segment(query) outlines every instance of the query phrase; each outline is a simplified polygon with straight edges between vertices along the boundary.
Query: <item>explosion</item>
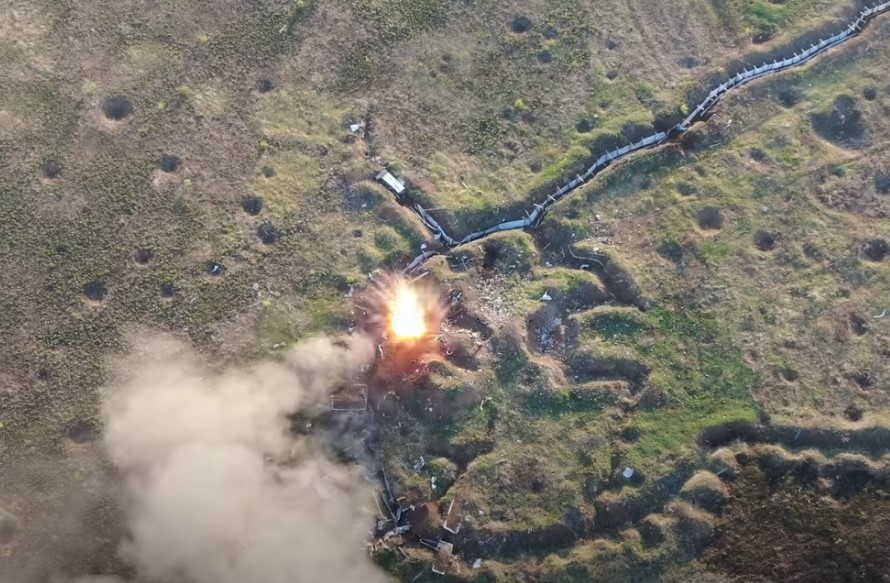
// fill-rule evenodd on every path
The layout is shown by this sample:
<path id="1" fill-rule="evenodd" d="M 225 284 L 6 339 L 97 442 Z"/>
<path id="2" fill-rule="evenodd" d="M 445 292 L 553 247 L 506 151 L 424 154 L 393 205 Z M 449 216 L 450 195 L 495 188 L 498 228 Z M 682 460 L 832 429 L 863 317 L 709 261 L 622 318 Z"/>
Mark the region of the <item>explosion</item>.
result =
<path id="1" fill-rule="evenodd" d="M 427 333 L 427 328 L 426 324 L 427 314 L 416 291 L 404 282 L 397 282 L 392 299 L 387 302 L 387 329 L 395 341 L 409 341 L 419 339 Z"/>
<path id="2" fill-rule="evenodd" d="M 372 285 L 362 303 L 366 313 L 366 330 L 381 343 L 385 345 L 399 345 L 401 351 L 408 349 L 412 352 L 425 353 L 435 345 L 435 338 L 444 316 L 444 307 L 440 299 L 438 287 L 432 282 L 421 282 L 417 279 L 409 280 L 390 274 L 385 274 L 372 281 Z"/>

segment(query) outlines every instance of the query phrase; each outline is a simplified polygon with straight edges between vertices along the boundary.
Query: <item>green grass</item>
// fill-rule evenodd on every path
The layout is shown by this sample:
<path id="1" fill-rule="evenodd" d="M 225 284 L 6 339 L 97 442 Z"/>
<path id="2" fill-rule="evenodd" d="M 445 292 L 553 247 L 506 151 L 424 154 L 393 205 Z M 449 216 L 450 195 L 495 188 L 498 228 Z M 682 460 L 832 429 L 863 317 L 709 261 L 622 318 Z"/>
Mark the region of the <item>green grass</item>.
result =
<path id="1" fill-rule="evenodd" d="M 767 0 L 755 0 L 747 6 L 744 12 L 744 18 L 747 25 L 758 32 L 771 35 L 778 31 L 787 21 L 788 17 L 788 8 L 781 4 L 776 4 L 772 3 Z"/>
<path id="2" fill-rule="evenodd" d="M 646 323 L 660 333 L 657 340 L 637 344 L 636 351 L 644 361 L 652 367 L 651 383 L 667 395 L 668 403 L 666 407 L 639 413 L 631 423 L 643 433 L 641 439 L 631 446 L 629 457 L 645 467 L 666 454 L 689 451 L 699 431 L 710 425 L 736 419 L 753 420 L 757 414 L 752 392 L 757 382 L 757 374 L 744 363 L 738 350 L 728 337 L 728 331 L 710 314 L 697 311 L 656 309 L 646 315 Z"/>
<path id="3" fill-rule="evenodd" d="M 648 329 L 647 325 L 643 321 L 638 312 L 629 310 L 596 312 L 584 319 L 585 330 L 589 330 L 599 338 L 618 343 L 627 343 L 632 341 Z"/>

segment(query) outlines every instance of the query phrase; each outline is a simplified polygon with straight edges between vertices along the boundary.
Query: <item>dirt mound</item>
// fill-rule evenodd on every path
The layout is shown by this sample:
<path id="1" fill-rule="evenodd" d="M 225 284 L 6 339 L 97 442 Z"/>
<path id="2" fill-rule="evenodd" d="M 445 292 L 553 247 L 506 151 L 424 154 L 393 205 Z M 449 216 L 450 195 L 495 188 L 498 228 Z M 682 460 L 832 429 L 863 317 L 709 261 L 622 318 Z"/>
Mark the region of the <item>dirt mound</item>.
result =
<path id="1" fill-rule="evenodd" d="M 881 471 L 872 466 L 865 457 L 846 456 L 824 466 L 822 473 L 832 480 L 831 493 L 832 497 L 841 500 L 849 500 L 870 486 L 883 487 L 888 483 L 887 471 Z"/>
<path id="2" fill-rule="evenodd" d="M 738 473 L 739 469 L 739 465 L 735 457 L 735 453 L 728 448 L 724 447 L 716 450 L 708 456 L 707 463 L 709 469 L 717 477 L 725 479 L 733 479 Z"/>
<path id="3" fill-rule="evenodd" d="M 666 538 L 665 531 L 667 527 L 665 524 L 665 516 L 654 514 L 646 516 L 636 527 L 640 534 L 642 542 L 646 547 L 651 548 L 662 544 Z"/>
<path id="4" fill-rule="evenodd" d="M 680 492 L 681 497 L 691 503 L 711 513 L 719 513 L 728 500 L 729 490 L 716 475 L 708 471 L 699 471 L 690 478 L 683 486 Z"/>
<path id="5" fill-rule="evenodd" d="M 697 552 L 705 548 L 711 540 L 714 534 L 715 523 L 712 516 L 683 502 L 676 501 L 669 504 L 667 508 L 667 515 L 676 518 L 675 529 L 679 539 L 684 545 L 688 545 Z"/>

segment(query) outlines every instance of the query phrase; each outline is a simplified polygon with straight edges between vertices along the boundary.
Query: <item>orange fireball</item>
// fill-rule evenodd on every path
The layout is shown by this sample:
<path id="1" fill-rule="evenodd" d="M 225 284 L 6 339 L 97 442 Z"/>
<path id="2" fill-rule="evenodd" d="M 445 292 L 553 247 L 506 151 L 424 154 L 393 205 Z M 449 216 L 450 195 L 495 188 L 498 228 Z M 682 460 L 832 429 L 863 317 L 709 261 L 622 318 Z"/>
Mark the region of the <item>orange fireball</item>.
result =
<path id="1" fill-rule="evenodd" d="M 387 301 L 387 328 L 394 340 L 409 341 L 418 339 L 427 334 L 427 322 L 428 315 L 416 290 L 404 282 L 397 282 L 392 298 Z"/>

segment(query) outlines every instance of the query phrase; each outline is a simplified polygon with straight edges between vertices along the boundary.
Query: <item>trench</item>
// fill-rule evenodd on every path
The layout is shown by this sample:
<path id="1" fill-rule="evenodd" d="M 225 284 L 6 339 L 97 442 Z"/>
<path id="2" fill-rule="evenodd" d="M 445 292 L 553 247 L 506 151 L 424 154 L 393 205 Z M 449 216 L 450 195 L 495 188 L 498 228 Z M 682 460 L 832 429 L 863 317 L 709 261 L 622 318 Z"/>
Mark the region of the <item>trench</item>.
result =
<path id="1" fill-rule="evenodd" d="M 670 143 L 677 143 L 695 124 L 706 121 L 710 112 L 727 94 L 752 81 L 801 66 L 832 49 L 860 35 L 875 17 L 890 10 L 890 0 L 888 0 L 864 9 L 842 29 L 837 33 L 785 58 L 778 58 L 751 69 L 747 68 L 722 82 L 709 92 L 684 119 L 669 129 L 657 132 L 626 146 L 608 151 L 597 158 L 585 171 L 563 185 L 527 210 L 525 216 L 495 224 L 459 239 L 452 236 L 423 205 L 406 191 L 396 196 L 400 204 L 409 208 L 417 215 L 441 246 L 440 250 L 425 250 L 406 266 L 406 272 L 415 270 L 432 257 L 501 232 L 516 230 L 535 229 L 540 225 L 550 208 L 564 199 L 621 160 L 644 150 L 654 149 Z"/>

